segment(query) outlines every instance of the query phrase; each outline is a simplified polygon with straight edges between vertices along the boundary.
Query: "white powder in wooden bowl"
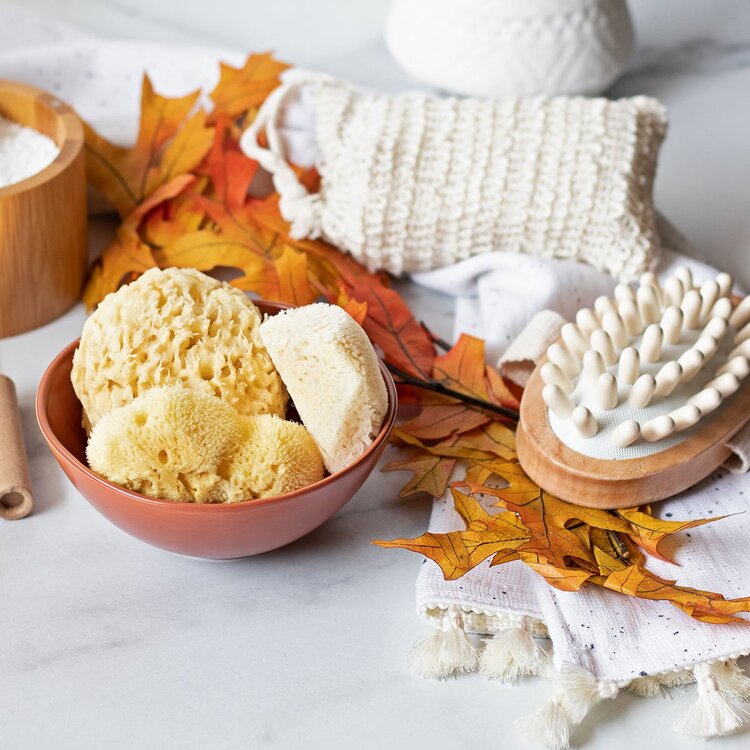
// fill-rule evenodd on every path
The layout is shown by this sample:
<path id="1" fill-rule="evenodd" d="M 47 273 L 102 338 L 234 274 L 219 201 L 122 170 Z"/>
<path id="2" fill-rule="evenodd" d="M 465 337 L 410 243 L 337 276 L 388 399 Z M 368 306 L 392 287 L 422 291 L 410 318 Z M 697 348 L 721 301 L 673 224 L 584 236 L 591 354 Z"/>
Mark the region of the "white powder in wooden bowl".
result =
<path id="1" fill-rule="evenodd" d="M 21 125 L 0 115 L 0 187 L 4 187 L 28 178 L 42 170 L 54 161 L 60 150 L 53 140 L 32 128 Z"/>

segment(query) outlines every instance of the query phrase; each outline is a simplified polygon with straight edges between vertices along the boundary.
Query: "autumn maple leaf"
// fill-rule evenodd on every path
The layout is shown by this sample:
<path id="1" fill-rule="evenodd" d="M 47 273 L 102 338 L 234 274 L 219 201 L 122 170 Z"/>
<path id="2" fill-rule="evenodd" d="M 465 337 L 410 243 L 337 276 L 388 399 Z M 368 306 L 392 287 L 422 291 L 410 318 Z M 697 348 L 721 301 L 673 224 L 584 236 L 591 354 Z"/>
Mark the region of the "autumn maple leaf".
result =
<path id="1" fill-rule="evenodd" d="M 280 83 L 280 74 L 291 66 L 274 58 L 271 53 L 251 54 L 242 67 L 237 68 L 225 63 L 220 64 L 220 81 L 210 94 L 214 107 L 210 117 L 212 122 L 225 115 L 233 118 L 252 112 L 261 105 L 266 98 Z"/>
<path id="2" fill-rule="evenodd" d="M 90 183 L 104 195 L 125 218 L 160 186 L 198 166 L 211 146 L 214 130 L 206 125 L 206 114 L 200 111 L 188 117 L 198 98 L 199 90 L 180 98 L 167 98 L 156 93 L 148 76 L 144 76 L 141 99 L 141 120 L 136 143 L 131 147 L 118 146 L 100 136 L 85 123 L 85 142 L 87 177 Z"/>

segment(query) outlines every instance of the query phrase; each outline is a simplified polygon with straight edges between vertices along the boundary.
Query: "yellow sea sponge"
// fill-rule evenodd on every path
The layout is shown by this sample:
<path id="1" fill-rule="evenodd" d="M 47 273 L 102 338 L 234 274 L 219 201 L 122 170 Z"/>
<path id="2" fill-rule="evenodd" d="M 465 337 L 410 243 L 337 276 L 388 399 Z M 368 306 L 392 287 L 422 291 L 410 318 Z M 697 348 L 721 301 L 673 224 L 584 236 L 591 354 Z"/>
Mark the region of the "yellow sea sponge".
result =
<path id="1" fill-rule="evenodd" d="M 87 458 L 91 468 L 111 481 L 139 493 L 163 499 L 202 502 L 222 502 L 225 498 L 225 482 L 217 469 L 241 443 L 244 434 L 239 416 L 233 408 L 214 396 L 181 388 L 155 388 L 126 405 L 111 410 L 100 419 L 91 432 L 87 448 Z"/>
<path id="2" fill-rule="evenodd" d="M 321 480 L 325 474 L 321 454 L 310 434 L 303 425 L 281 419 L 274 415 L 267 414 L 241 418 L 244 435 L 238 450 L 233 453 L 230 460 L 222 469 L 231 489 L 227 493 L 229 498 L 247 499 L 246 492 L 257 498 L 279 495 L 299 489 Z"/>
<path id="3" fill-rule="evenodd" d="M 88 438 L 87 457 L 91 468 L 111 481 L 142 494 L 163 499 L 190 502 L 235 502 L 286 493 L 319 481 L 324 475 L 322 458 L 312 438 L 302 425 L 286 421 L 272 414 L 241 416 L 232 407 L 214 396 L 176 387 L 153 389 L 124 406 L 113 409 L 98 421 Z"/>
<path id="4" fill-rule="evenodd" d="M 177 385 L 219 397 L 244 415 L 267 413 L 284 415 L 287 396 L 282 382 L 259 336 L 260 313 L 243 292 L 193 269 L 150 269 L 138 279 L 106 297 L 84 324 L 80 343 L 74 355 L 71 377 L 75 391 L 83 406 L 85 427 L 89 430 L 110 410 L 128 403 L 145 392 L 156 387 Z"/>

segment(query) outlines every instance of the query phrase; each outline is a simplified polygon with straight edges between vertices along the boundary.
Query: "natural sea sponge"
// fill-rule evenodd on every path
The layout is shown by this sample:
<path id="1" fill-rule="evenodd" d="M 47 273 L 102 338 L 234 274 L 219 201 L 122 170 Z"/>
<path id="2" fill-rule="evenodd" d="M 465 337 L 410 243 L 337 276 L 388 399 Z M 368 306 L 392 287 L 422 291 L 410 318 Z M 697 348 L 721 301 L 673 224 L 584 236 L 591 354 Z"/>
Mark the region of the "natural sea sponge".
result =
<path id="1" fill-rule="evenodd" d="M 138 279 L 106 297 L 84 324 L 80 343 L 74 355 L 71 379 L 84 411 L 84 425 L 88 431 L 110 410 L 128 403 L 152 388 L 175 385 L 218 396 L 244 415 L 267 413 L 284 415 L 287 396 L 282 382 L 259 336 L 260 313 L 243 292 L 193 269 L 150 269 Z"/>
<path id="2" fill-rule="evenodd" d="M 230 406 L 214 396 L 176 387 L 153 389 L 125 406 L 115 408 L 102 417 L 91 432 L 87 449 L 87 458 L 92 469 L 113 482 L 144 495 L 170 500 L 205 503 L 234 502 L 281 494 L 299 489 L 322 479 L 324 474 L 322 458 L 312 438 L 302 425 L 283 420 L 274 415 L 241 416 Z"/>
<path id="3" fill-rule="evenodd" d="M 321 480 L 325 474 L 321 454 L 307 429 L 303 425 L 281 419 L 273 414 L 241 418 L 244 432 L 243 440 L 226 466 L 222 467 L 222 474 L 226 476 L 231 489 L 226 493 L 231 497 L 236 497 L 249 490 L 256 497 L 275 496 L 296 490 Z"/>
<path id="4" fill-rule="evenodd" d="M 288 390 L 303 423 L 307 427 L 321 452 L 327 469 L 333 473 L 343 468 L 359 457 L 370 445 L 380 429 L 388 406 L 388 396 L 373 347 L 362 327 L 339 306 L 318 303 L 284 311 L 264 321 L 260 328 L 260 335 Z"/>
<path id="5" fill-rule="evenodd" d="M 154 388 L 125 406 L 112 409 L 97 422 L 90 435 L 87 450 L 87 458 L 91 469 L 115 483 L 148 496 L 171 500 L 206 502 L 222 502 L 225 497 L 225 483 L 217 469 L 241 443 L 243 432 L 239 417 L 233 408 L 214 396 L 180 388 Z"/>

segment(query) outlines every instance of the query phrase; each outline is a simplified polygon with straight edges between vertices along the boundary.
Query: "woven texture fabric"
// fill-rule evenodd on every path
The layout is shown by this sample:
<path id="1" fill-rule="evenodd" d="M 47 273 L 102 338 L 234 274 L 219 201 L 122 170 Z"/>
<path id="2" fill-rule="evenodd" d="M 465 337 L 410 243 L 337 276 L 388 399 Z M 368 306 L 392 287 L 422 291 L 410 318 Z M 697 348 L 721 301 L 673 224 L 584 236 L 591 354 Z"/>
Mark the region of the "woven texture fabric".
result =
<path id="1" fill-rule="evenodd" d="M 667 128 L 664 108 L 655 99 L 640 97 L 611 101 L 599 98 L 534 97 L 497 100 L 440 98 L 416 94 L 392 96 L 361 93 L 340 82 L 297 71 L 266 101 L 257 120 L 243 138 L 243 149 L 272 172 L 281 197 L 281 208 L 296 236 L 323 237 L 373 268 L 398 274 L 439 268 L 492 250 L 580 260 L 621 279 L 633 280 L 651 264 L 658 243 L 652 199 L 652 188 L 659 148 Z M 283 102 L 304 87 L 312 89 L 317 149 L 317 167 L 322 179 L 319 195 L 303 196 L 279 158 L 285 150 L 275 131 L 283 126 Z M 269 133 L 270 152 L 258 146 L 256 136 L 262 125 Z"/>

